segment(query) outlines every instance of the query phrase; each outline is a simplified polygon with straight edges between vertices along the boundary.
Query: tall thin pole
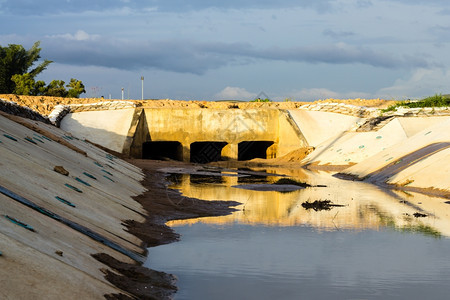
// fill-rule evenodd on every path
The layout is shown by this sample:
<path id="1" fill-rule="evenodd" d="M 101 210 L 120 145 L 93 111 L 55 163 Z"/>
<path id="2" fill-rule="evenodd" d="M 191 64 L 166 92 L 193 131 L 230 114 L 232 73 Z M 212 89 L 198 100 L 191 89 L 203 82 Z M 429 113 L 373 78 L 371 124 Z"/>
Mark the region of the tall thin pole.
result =
<path id="1" fill-rule="evenodd" d="M 122 100 L 124 100 L 124 90 L 123 86 L 121 90 L 122 92 Z"/>
<path id="2" fill-rule="evenodd" d="M 142 89 L 141 100 L 145 99 L 144 98 L 144 76 L 141 76 L 142 85 Z"/>

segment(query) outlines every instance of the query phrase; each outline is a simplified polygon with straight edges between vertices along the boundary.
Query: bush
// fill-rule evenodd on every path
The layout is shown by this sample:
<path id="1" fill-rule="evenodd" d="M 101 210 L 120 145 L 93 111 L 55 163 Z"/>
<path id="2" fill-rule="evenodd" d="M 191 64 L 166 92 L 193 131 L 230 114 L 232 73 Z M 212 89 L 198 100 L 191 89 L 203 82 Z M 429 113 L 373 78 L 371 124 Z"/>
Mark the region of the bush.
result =
<path id="1" fill-rule="evenodd" d="M 255 99 L 249 102 L 272 102 L 270 99 L 266 98 L 264 99 L 259 98 Z"/>
<path id="2" fill-rule="evenodd" d="M 397 104 L 392 105 L 387 108 L 382 110 L 383 114 L 385 112 L 393 111 L 398 107 L 418 108 L 429 107 L 443 107 L 450 106 L 450 95 L 435 94 L 434 96 L 431 96 L 418 101 L 409 101 L 411 100 L 400 102 L 395 103 Z"/>

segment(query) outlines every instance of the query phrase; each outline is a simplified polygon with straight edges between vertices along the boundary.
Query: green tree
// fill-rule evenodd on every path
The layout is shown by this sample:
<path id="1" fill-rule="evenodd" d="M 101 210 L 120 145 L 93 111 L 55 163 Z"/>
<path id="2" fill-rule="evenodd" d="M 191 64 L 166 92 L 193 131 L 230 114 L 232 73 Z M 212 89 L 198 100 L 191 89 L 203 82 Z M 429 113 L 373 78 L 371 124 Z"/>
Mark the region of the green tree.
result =
<path id="1" fill-rule="evenodd" d="M 23 95 L 30 95 L 35 85 L 35 81 L 31 74 L 30 73 L 26 73 L 22 75 L 16 74 L 12 76 L 12 80 L 15 84 L 15 88 L 13 92 L 14 94 Z"/>
<path id="2" fill-rule="evenodd" d="M 16 80 L 22 84 L 25 82 L 29 82 L 30 78 L 34 80 L 37 75 L 47 68 L 47 66 L 53 61 L 45 60 L 33 69 L 29 70 L 40 58 L 40 54 L 41 48 L 39 48 L 40 42 L 38 41 L 27 51 L 23 46 L 14 44 L 9 44 L 8 47 L 0 47 L 0 93 L 13 93 L 16 88 L 16 84 L 12 77 L 15 75 L 24 75 L 28 73 L 30 77 L 26 76 L 26 78 L 20 78 L 16 77 Z"/>
<path id="3" fill-rule="evenodd" d="M 75 98 L 79 98 L 79 97 L 82 93 L 86 93 L 84 84 L 80 81 L 76 79 L 72 78 L 71 77 L 70 83 L 67 85 L 65 86 L 69 88 L 68 92 L 67 97 Z"/>
<path id="4" fill-rule="evenodd" d="M 48 88 L 48 87 L 44 81 L 40 80 L 40 81 L 35 82 L 35 84 L 31 92 L 31 95 L 38 96 L 44 96 L 47 94 Z"/>
<path id="5" fill-rule="evenodd" d="M 60 97 L 67 97 L 68 92 L 67 91 L 65 88 L 65 82 L 61 80 L 52 80 L 49 85 L 45 95 L 47 96 Z"/>

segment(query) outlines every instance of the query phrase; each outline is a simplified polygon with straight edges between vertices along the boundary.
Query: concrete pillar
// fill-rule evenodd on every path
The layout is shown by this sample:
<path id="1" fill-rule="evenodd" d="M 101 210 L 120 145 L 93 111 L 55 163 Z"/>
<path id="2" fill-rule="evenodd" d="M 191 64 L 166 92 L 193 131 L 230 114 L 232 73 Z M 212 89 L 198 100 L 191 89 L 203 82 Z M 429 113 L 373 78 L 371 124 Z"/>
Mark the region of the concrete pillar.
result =
<path id="1" fill-rule="evenodd" d="M 182 144 L 182 161 L 185 162 L 190 162 L 190 143 L 186 144 Z"/>
<path id="2" fill-rule="evenodd" d="M 238 144 L 232 144 L 230 143 L 223 147 L 221 153 L 222 159 L 227 160 L 238 160 Z"/>
<path id="3" fill-rule="evenodd" d="M 277 143 L 274 143 L 274 144 L 268 147 L 266 151 L 266 158 L 269 159 L 276 158 L 277 156 L 277 151 L 278 147 Z"/>

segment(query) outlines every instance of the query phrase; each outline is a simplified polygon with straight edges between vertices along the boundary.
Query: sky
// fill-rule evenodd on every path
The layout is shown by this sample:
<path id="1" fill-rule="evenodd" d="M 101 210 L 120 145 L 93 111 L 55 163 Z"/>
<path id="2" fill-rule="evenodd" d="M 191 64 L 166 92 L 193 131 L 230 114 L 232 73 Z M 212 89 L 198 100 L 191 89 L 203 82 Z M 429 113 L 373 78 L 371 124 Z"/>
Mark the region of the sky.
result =
<path id="1" fill-rule="evenodd" d="M 101 97 L 119 99 L 129 99 L 140 99 L 143 87 L 145 99 L 216 100 L 252 100 L 261 95 L 275 101 L 308 101 L 330 98 L 346 99 L 351 98 L 415 99 L 441 93 L 450 94 L 450 1 L 446 0 L 241 0 L 164 0 L 39 0 L 0 0 L 0 45 L 20 44 L 28 49 L 37 41 L 41 42 L 41 58 L 54 61 L 38 78 L 47 82 L 58 79 L 69 82 L 71 77 L 81 80 L 87 88 L 82 97 Z"/>

